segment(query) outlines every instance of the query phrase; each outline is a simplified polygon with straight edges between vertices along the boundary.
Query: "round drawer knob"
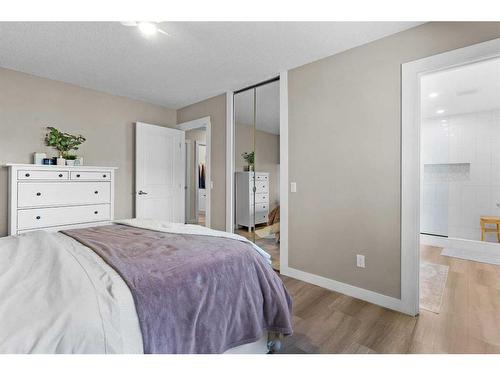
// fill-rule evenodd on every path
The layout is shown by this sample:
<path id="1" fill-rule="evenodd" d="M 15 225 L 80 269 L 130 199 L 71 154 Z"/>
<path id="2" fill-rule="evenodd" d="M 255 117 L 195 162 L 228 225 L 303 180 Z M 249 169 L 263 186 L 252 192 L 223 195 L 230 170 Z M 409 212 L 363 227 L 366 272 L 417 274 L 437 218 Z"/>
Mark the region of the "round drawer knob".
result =
<path id="1" fill-rule="evenodd" d="M 103 174 L 103 178 L 106 178 L 108 176 L 105 174 Z"/>
<path id="2" fill-rule="evenodd" d="M 37 196 L 41 196 L 41 193 L 39 192 L 36 193 Z"/>
<path id="3" fill-rule="evenodd" d="M 30 177 L 30 175 L 31 174 L 27 173 L 26 172 L 25 177 Z"/>
<path id="4" fill-rule="evenodd" d="M 98 194 L 98 193 L 97 189 L 95 192 L 94 190 L 94 194 Z"/>
<path id="5" fill-rule="evenodd" d="M 41 216 L 36 216 L 36 219 L 39 220 L 41 219 Z"/>
<path id="6" fill-rule="evenodd" d="M 61 178 L 62 176 L 63 178 L 63 174 L 62 174 L 57 175 Z"/>
<path id="7" fill-rule="evenodd" d="M 80 174 L 77 174 L 76 177 L 79 178 L 80 176 Z"/>
<path id="8" fill-rule="evenodd" d="M 98 211 L 94 211 L 94 214 L 98 214 Z"/>

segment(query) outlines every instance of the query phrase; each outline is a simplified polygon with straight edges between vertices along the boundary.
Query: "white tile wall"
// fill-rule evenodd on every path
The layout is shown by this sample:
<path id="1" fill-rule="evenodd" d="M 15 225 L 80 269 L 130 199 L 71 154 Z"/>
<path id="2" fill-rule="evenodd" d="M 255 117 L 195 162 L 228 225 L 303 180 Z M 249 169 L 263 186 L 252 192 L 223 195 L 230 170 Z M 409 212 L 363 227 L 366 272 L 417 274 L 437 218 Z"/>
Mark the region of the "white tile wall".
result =
<path id="1" fill-rule="evenodd" d="M 500 216 L 500 181 L 500 110 L 495 110 L 424 120 L 422 124 L 421 153 L 422 169 L 421 232 L 444 235 L 461 238 L 479 240 L 480 234 L 479 217 L 483 215 Z M 489 234 L 486 240 L 496 242 L 496 234 Z M 448 123 L 442 124 L 441 119 L 446 119 Z"/>

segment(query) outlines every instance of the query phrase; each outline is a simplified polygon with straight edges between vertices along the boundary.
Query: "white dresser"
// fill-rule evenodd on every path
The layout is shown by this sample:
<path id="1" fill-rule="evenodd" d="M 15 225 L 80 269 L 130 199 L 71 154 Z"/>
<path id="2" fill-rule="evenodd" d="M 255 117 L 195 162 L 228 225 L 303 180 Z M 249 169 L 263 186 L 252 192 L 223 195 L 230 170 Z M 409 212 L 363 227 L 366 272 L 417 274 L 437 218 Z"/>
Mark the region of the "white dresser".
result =
<path id="1" fill-rule="evenodd" d="M 250 232 L 256 224 L 267 223 L 269 208 L 269 173 L 257 172 L 235 172 L 236 176 L 236 192 L 235 196 L 236 200 L 236 225 L 247 227 Z M 255 221 L 254 218 L 254 181 L 255 183 Z"/>
<path id="2" fill-rule="evenodd" d="M 108 222 L 114 218 L 114 176 L 116 167 L 100 167 L 80 166 L 76 167 L 21 164 L 7 164 L 9 171 L 9 235 L 14 235 L 33 230 L 41 229 L 54 230 Z"/>

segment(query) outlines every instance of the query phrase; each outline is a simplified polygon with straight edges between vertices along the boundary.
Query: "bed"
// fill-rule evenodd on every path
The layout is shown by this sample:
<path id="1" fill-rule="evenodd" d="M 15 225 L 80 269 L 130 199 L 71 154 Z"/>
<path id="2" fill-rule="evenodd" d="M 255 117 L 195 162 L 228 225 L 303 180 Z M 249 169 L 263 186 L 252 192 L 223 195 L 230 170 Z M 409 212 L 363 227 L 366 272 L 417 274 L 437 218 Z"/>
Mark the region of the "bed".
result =
<path id="1" fill-rule="evenodd" d="M 0 239 L 0 353 L 261 353 L 266 353 L 277 337 L 292 334 L 291 310 L 292 302 L 281 280 L 271 267 L 268 254 L 243 237 L 194 225 L 173 224 L 159 221 L 131 219 L 110 224 L 64 230 L 59 232 L 40 230 Z"/>

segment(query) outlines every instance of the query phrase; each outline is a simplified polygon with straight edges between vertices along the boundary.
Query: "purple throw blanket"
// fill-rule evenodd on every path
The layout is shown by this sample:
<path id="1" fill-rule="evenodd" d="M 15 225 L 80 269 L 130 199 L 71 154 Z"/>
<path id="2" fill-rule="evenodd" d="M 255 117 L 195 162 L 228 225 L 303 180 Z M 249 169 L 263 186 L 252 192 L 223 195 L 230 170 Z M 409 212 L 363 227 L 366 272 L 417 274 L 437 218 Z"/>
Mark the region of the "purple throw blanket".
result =
<path id="1" fill-rule="evenodd" d="M 267 331 L 282 333 L 287 335 L 292 333 L 291 312 L 291 299 L 281 280 L 271 267 L 249 244 L 235 240 L 208 236 L 171 234 L 121 225 L 111 225 L 62 231 L 67 235 L 93 250 L 121 275 L 128 286 L 134 299 L 142 333 L 145 353 L 221 353 L 233 347 L 256 341 Z"/>

